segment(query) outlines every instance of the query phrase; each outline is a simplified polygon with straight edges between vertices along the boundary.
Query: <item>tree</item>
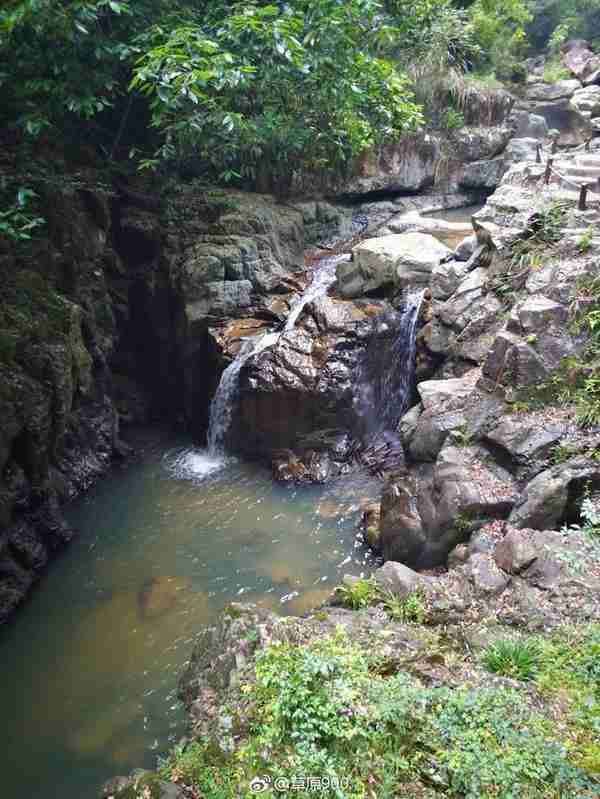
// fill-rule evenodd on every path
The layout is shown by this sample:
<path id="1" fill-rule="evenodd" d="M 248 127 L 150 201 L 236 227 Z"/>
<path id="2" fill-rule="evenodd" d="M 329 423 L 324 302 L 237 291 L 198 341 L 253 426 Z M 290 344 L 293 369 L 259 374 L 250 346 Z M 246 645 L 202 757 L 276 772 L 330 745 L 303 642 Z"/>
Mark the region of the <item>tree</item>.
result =
<path id="1" fill-rule="evenodd" d="M 192 152 L 212 165 L 221 179 L 250 178 L 260 187 L 286 192 L 295 173 L 342 169 L 355 154 L 399 135 L 423 122 L 420 110 L 414 102 L 408 79 L 387 55 L 391 47 L 409 38 L 419 29 L 435 2 L 400 3 L 404 17 L 389 14 L 378 0 L 296 0 L 292 3 L 255 2 L 214 3 L 201 21 L 169 29 L 159 25 L 143 38 L 142 47 L 147 50 L 138 63 L 132 85 L 150 98 L 154 125 L 165 134 L 161 155 L 169 157 L 182 152 Z"/>

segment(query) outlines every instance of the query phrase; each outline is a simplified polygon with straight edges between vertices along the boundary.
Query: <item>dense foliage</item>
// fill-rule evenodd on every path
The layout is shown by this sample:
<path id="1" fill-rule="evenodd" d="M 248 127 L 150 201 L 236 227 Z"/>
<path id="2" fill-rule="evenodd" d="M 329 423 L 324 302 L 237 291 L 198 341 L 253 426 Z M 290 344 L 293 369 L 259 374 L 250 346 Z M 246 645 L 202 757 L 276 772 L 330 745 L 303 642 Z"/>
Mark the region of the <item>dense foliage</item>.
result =
<path id="1" fill-rule="evenodd" d="M 240 686 L 241 693 L 246 697 L 248 717 L 240 721 L 239 747 L 229 756 L 203 739 L 177 752 L 163 765 L 162 776 L 182 782 L 207 799 L 231 799 L 259 780 L 265 796 L 291 795 L 298 779 L 318 775 L 323 787 L 315 786 L 314 795 L 355 799 L 362 797 L 428 796 L 551 799 L 566 797 L 589 799 L 597 795 L 600 751 L 597 740 L 599 712 L 598 672 L 599 628 L 591 627 L 576 632 L 560 633 L 549 639 L 529 639 L 521 645 L 535 653 L 536 669 L 525 675 L 534 685 L 559 726 L 541 712 L 526 691 L 513 687 L 464 686 L 427 688 L 403 670 L 391 674 L 381 659 L 350 643 L 342 632 L 304 647 L 276 643 L 258 655 L 255 683 Z M 518 651 L 518 641 L 504 650 Z M 519 670 L 510 670 L 511 676 L 521 677 Z"/>
<path id="2" fill-rule="evenodd" d="M 534 47 L 556 50 L 569 35 L 594 37 L 600 18 L 600 0 L 416 0 L 246 0 L 202 2 L 174 0 L 5 0 L 0 16 L 0 118 L 3 142 L 22 147 L 29 141 L 85 144 L 110 161 L 130 158 L 146 167 L 191 156 L 211 178 L 285 191 L 301 174 L 342 170 L 355 155 L 421 124 L 428 115 L 432 122 L 452 128 L 462 125 L 459 109 L 435 110 L 435 102 L 444 106 L 448 95 L 431 88 L 450 76 L 494 71 L 504 81 L 524 77 L 523 59 Z M 31 231 L 12 192 L 3 197 L 4 235 L 13 230 Z"/>

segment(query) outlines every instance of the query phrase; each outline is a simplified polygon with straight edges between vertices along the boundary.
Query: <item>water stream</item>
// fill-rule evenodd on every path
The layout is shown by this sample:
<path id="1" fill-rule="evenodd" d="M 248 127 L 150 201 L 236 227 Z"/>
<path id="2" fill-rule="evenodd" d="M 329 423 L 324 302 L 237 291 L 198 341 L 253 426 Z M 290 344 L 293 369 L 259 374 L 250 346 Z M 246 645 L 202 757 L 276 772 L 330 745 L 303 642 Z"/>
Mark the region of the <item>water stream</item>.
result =
<path id="1" fill-rule="evenodd" d="M 355 387 L 354 406 L 360 427 L 360 434 L 364 441 L 386 431 L 395 431 L 402 414 L 408 409 L 416 350 L 416 330 L 424 292 L 420 290 L 407 293 L 402 308 L 398 311 L 383 314 L 375 320 L 373 333 L 358 368 Z"/>

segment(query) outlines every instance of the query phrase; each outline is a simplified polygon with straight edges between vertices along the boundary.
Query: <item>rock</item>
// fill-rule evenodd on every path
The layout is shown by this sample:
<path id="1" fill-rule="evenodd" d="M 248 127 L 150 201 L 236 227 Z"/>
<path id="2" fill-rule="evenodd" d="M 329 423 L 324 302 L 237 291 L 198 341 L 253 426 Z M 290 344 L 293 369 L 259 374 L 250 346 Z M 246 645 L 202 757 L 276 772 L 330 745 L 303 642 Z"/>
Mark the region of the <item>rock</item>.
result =
<path id="1" fill-rule="evenodd" d="M 559 442 L 566 432 L 566 428 L 564 424 L 550 422 L 540 423 L 539 419 L 525 415 L 510 414 L 501 419 L 500 424 L 486 434 L 486 439 L 506 451 L 515 462 L 519 463 L 530 460 L 542 460 L 548 457 L 553 447 Z"/>
<path id="2" fill-rule="evenodd" d="M 375 571 L 374 577 L 378 584 L 395 595 L 403 598 L 414 592 L 419 586 L 422 580 L 419 574 L 401 563 L 392 561 L 387 561 L 383 566 Z"/>
<path id="3" fill-rule="evenodd" d="M 600 116 L 600 86 L 596 85 L 592 85 L 577 90 L 571 98 L 570 105 L 580 114 L 594 118 Z"/>
<path id="4" fill-rule="evenodd" d="M 509 321 L 508 329 L 526 334 L 542 334 L 553 328 L 560 330 L 567 324 L 569 317 L 568 308 L 544 296 L 538 295 L 527 299 L 516 306 L 515 311 L 519 324 L 515 325 Z"/>
<path id="5" fill-rule="evenodd" d="M 161 616 L 170 611 L 175 607 L 182 591 L 188 590 L 190 583 L 189 578 L 179 577 L 158 576 L 152 578 L 146 582 L 139 595 L 139 604 L 142 618 L 155 618 Z"/>
<path id="6" fill-rule="evenodd" d="M 467 571 L 469 578 L 476 592 L 485 595 L 494 595 L 502 593 L 509 584 L 510 579 L 505 573 L 500 570 L 491 556 L 486 554 L 475 554 L 470 557 L 465 567 Z"/>
<path id="7" fill-rule="evenodd" d="M 512 117 L 514 124 L 514 138 L 518 139 L 529 138 L 536 140 L 542 140 L 546 138 L 548 133 L 548 126 L 544 117 L 524 110 L 513 112 Z M 504 153 L 505 159 L 507 154 L 505 149 Z M 513 160 L 522 160 L 520 159 L 510 159 Z"/>
<path id="8" fill-rule="evenodd" d="M 353 248 L 353 260 L 350 264 L 339 263 L 337 270 L 339 291 L 345 297 L 354 297 L 363 295 L 386 285 L 404 286 L 427 283 L 434 267 L 452 252 L 431 235 L 418 233 L 405 233 L 367 240 Z"/>
<path id="9" fill-rule="evenodd" d="M 376 552 L 380 550 L 380 531 L 381 509 L 381 502 L 370 503 L 363 509 L 363 522 L 365 539 L 368 545 Z"/>
<path id="10" fill-rule="evenodd" d="M 563 566 L 558 560 L 546 557 L 541 557 L 536 559 L 522 575 L 527 581 L 536 587 L 545 590 L 553 589 L 559 585 L 563 576 Z"/>
<path id="11" fill-rule="evenodd" d="M 113 778 L 104 785 L 101 793 L 102 799 L 185 799 L 185 794 L 182 788 L 173 783 L 162 780 L 154 773 L 149 771 L 137 770 L 129 778 L 119 777 Z"/>
<path id="12" fill-rule="evenodd" d="M 600 58 L 593 53 L 586 42 L 581 40 L 576 40 L 563 52 L 563 62 L 568 69 L 586 86 L 600 82 Z"/>
<path id="13" fill-rule="evenodd" d="M 528 344 L 517 336 L 507 331 L 500 331 L 495 338 L 483 365 L 483 375 L 496 383 L 517 388 L 521 388 L 541 383 L 547 378 L 548 371 L 540 355 Z"/>
<path id="14" fill-rule="evenodd" d="M 468 236 L 461 241 L 455 250 L 454 255 L 455 260 L 461 262 L 465 262 L 469 261 L 478 245 L 477 238 L 475 234 Z"/>
<path id="15" fill-rule="evenodd" d="M 478 373 L 474 371 L 464 377 L 460 378 L 444 380 L 435 380 L 423 381 L 417 385 L 417 389 L 422 401 L 425 410 L 437 407 L 448 399 L 458 399 L 467 397 L 473 393 Z"/>
<path id="16" fill-rule="evenodd" d="M 383 491 L 381 504 L 380 541 L 381 551 L 386 561 L 393 561 L 398 563 L 415 565 L 419 564 L 426 547 L 426 536 L 416 502 L 417 484 L 408 474 L 405 479 L 387 486 Z"/>
<path id="17" fill-rule="evenodd" d="M 525 138 L 515 138 L 510 141 L 504 153 L 505 162 L 512 164 L 513 163 L 532 162 L 536 161 L 537 148 L 540 143 L 540 139 L 523 137 Z"/>
<path id="18" fill-rule="evenodd" d="M 464 262 L 467 258 L 442 263 L 434 267 L 431 275 L 430 286 L 434 299 L 442 300 L 446 300 L 456 291 L 467 275 L 467 267 Z M 462 253 L 464 254 L 465 250 L 464 243 L 472 239 L 476 241 L 474 236 L 463 241 L 459 247 L 463 246 Z"/>
<path id="19" fill-rule="evenodd" d="M 467 126 L 454 132 L 452 136 L 452 156 L 464 164 L 492 159 L 501 154 L 512 137 L 512 129 L 507 126 Z"/>
<path id="20" fill-rule="evenodd" d="M 558 144 L 564 147 L 581 146 L 592 136 L 592 128 L 589 120 L 573 108 L 569 99 L 565 98 L 554 101 L 534 103 L 530 109 L 545 119 L 549 129 L 559 130 Z"/>
<path id="21" fill-rule="evenodd" d="M 483 191 L 488 191 L 498 187 L 502 178 L 506 171 L 506 163 L 503 157 L 499 157 L 493 159 L 473 162 L 465 165 L 462 176 L 459 182 L 460 187 L 464 189 L 471 190 L 475 189 Z"/>
<path id="22" fill-rule="evenodd" d="M 573 498 L 571 491 L 575 489 L 581 490 L 586 481 L 595 483 L 600 481 L 600 465 L 581 457 L 576 457 L 567 462 L 543 471 L 527 484 L 509 517 L 510 524 L 518 528 L 532 528 L 541 530 L 557 528 L 564 517 L 569 503 Z"/>
<path id="23" fill-rule="evenodd" d="M 499 568 L 510 574 L 518 574 L 531 565 L 538 556 L 536 548 L 532 544 L 531 537 L 524 531 L 512 529 L 505 536 L 496 546 L 494 552 L 494 559 Z"/>
<path id="24" fill-rule="evenodd" d="M 337 194 L 357 195 L 368 194 L 376 191 L 397 192 L 415 192 L 434 184 L 436 167 L 440 154 L 440 144 L 438 139 L 429 134 L 417 134 L 404 136 L 400 141 L 387 144 L 375 151 L 368 151 L 355 163 L 352 177 L 342 182 L 337 188 Z"/>
<path id="25" fill-rule="evenodd" d="M 448 558 L 447 565 L 450 570 L 464 564 L 469 559 L 469 548 L 464 544 L 459 544 L 449 553 Z"/>
<path id="26" fill-rule="evenodd" d="M 540 102 L 549 102 L 566 98 L 571 98 L 576 91 L 581 88 L 580 80 L 571 79 L 558 81 L 554 84 L 540 83 L 527 86 L 526 100 Z"/>

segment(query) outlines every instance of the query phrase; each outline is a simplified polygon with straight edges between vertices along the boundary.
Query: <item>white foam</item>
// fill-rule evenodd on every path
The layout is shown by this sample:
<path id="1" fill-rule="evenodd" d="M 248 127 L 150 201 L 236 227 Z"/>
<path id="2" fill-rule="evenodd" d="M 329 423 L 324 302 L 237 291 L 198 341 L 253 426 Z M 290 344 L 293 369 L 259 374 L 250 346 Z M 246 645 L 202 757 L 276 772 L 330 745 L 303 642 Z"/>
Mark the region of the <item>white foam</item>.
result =
<path id="1" fill-rule="evenodd" d="M 200 449 L 188 449 L 174 456 L 170 454 L 165 458 L 166 466 L 172 476 L 179 479 L 196 480 L 201 480 L 213 473 L 223 468 L 227 464 L 228 459 L 222 456 L 211 454 L 206 450 Z"/>

